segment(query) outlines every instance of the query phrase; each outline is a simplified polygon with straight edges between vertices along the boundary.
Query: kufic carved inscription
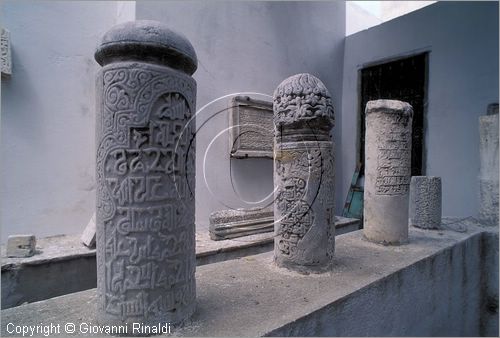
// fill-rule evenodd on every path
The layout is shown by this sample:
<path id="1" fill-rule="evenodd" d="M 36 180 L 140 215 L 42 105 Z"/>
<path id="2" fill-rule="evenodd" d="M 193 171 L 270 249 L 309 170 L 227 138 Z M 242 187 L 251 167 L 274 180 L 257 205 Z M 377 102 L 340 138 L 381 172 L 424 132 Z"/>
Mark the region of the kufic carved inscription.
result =
<path id="1" fill-rule="evenodd" d="M 377 157 L 377 173 L 375 185 L 377 195 L 402 195 L 408 193 L 411 175 L 411 169 L 410 165 L 411 155 L 411 139 L 409 131 L 405 131 L 402 127 L 408 124 L 409 117 L 406 115 L 395 114 L 391 115 L 387 114 L 379 117 L 382 121 L 379 123 L 389 126 L 384 132 L 383 137 L 379 138 L 378 146 Z"/>
<path id="2" fill-rule="evenodd" d="M 104 230 L 100 240 L 105 250 L 98 260 L 98 269 L 104 276 L 104 312 L 123 321 L 156 318 L 192 302 L 195 296 L 194 272 L 196 267 L 190 253 L 194 251 L 194 207 L 193 200 L 195 167 L 194 158 L 194 124 L 189 122 L 193 111 L 195 94 L 193 81 L 177 72 L 151 65 L 144 65 L 139 69 L 116 65 L 103 69 L 103 112 L 98 126 L 97 177 L 99 181 L 97 215 Z"/>

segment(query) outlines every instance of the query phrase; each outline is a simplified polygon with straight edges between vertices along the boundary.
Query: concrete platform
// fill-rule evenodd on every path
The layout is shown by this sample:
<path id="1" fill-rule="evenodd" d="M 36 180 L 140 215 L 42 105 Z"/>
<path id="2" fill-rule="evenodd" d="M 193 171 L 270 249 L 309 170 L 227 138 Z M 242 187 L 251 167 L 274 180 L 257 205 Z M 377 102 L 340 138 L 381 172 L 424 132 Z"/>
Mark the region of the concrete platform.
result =
<path id="1" fill-rule="evenodd" d="M 2 293 L 1 309 L 5 309 L 25 303 L 29 303 L 96 287 L 96 266 L 95 249 L 89 249 L 82 244 L 79 236 L 68 236 L 62 235 L 38 239 L 37 245 L 37 255 L 25 258 L 6 258 L 6 246 L 1 246 L 0 251 L 2 259 L 1 271 Z M 196 232 L 196 248 L 197 266 L 246 256 L 273 250 L 273 233 L 263 233 L 220 241 L 212 241 L 206 228 Z M 359 229 L 361 224 L 360 220 L 351 218 L 337 217 L 336 229 L 339 234 Z"/>
<path id="2" fill-rule="evenodd" d="M 360 230 L 336 237 L 335 267 L 331 273 L 320 275 L 300 275 L 276 268 L 272 263 L 272 252 L 197 267 L 197 310 L 191 321 L 184 328 L 172 328 L 172 334 L 180 336 L 323 336 L 488 336 L 498 336 L 498 228 L 484 227 L 472 222 L 458 222 L 441 231 L 410 228 L 410 243 L 402 246 L 384 246 L 371 243 L 364 239 Z M 1 336 L 8 336 L 7 324 L 11 330 L 17 326 L 60 324 L 60 333 L 65 335 L 64 324 L 73 323 L 77 333 L 90 325 L 97 325 L 95 288 L 2 311 Z"/>
<path id="3" fill-rule="evenodd" d="M 90 249 L 81 244 L 79 236 L 67 236 L 63 235 L 38 239 L 37 244 L 37 254 L 31 257 L 21 258 L 7 258 L 5 254 L 5 246 L 1 247 L 2 262 L 1 271 L 2 297 L 2 309 L 41 300 L 96 287 L 96 256 L 95 249 Z M 254 235 L 236 239 L 215 242 L 210 239 L 207 232 L 198 232 L 196 236 L 196 248 L 197 266 L 236 258 L 272 250 L 273 246 L 273 234 L 266 233 Z"/>

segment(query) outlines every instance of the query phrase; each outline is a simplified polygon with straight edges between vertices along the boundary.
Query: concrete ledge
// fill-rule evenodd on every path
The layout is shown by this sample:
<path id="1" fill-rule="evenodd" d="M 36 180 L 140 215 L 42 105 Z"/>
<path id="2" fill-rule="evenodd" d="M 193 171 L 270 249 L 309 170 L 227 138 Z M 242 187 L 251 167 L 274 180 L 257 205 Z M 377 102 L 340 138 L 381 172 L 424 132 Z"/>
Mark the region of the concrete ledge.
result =
<path id="1" fill-rule="evenodd" d="M 335 224 L 336 230 L 335 234 L 336 236 L 350 232 L 358 230 L 362 228 L 362 223 L 360 219 L 341 217 L 343 216 L 335 216 Z"/>
<path id="2" fill-rule="evenodd" d="M 339 236 L 336 241 L 335 266 L 331 273 L 320 275 L 299 275 L 276 268 L 272 263 L 272 252 L 198 267 L 196 272 L 197 284 L 197 309 L 192 321 L 182 328 L 173 328 L 173 334 L 183 336 L 297 336 L 364 336 L 368 335 L 431 336 L 498 335 L 498 308 L 487 309 L 485 299 L 498 299 L 498 265 L 494 266 L 494 253 L 498 251 L 498 228 L 488 228 L 464 223 L 454 230 L 432 230 L 410 229 L 410 243 L 402 246 L 383 246 L 364 241 L 361 230 Z M 77 333 L 81 323 L 97 324 L 95 315 L 96 293 L 93 289 L 2 311 L 2 335 L 10 335 L 5 329 L 9 322 L 16 325 L 63 324 L 68 322 L 76 324 Z M 487 274 L 484 269 L 497 269 Z M 496 315 L 486 314 L 491 309 Z"/>
<path id="3" fill-rule="evenodd" d="M 39 239 L 36 246 L 36 254 L 30 257 L 22 258 L 5 258 L 5 246 L 1 247 L 2 264 L 1 269 L 1 282 L 2 308 L 7 308 L 29 302 L 37 301 L 69 293 L 96 287 L 96 268 L 95 249 L 89 249 L 80 242 L 79 236 L 55 236 Z"/>
<path id="4" fill-rule="evenodd" d="M 6 258 L 5 246 L 1 247 L 2 264 L 1 268 L 2 296 L 2 309 L 51 298 L 96 287 L 96 266 L 95 249 L 89 249 L 82 244 L 79 236 L 68 236 L 63 235 L 39 239 L 37 245 L 37 255 L 24 258 Z M 219 241 L 211 240 L 207 231 L 199 231 L 196 235 L 196 254 L 198 266 L 261 253 L 273 250 L 273 233 L 263 233 Z M 337 233 L 343 233 L 359 229 L 361 222 L 356 219 L 337 217 Z"/>
<path id="5" fill-rule="evenodd" d="M 66 236 L 62 235 L 39 239 L 37 243 L 37 255 L 24 258 L 6 258 L 5 246 L 1 247 L 2 264 L 1 268 L 2 300 L 2 309 L 42 300 L 66 294 L 89 289 L 96 287 L 96 254 L 95 249 L 90 249 L 81 244 L 79 236 Z M 212 241 L 206 232 L 197 232 L 196 237 L 196 247 L 197 265 L 202 265 L 269 251 L 273 249 L 273 234 L 259 234 L 236 239 L 216 242 Z"/>

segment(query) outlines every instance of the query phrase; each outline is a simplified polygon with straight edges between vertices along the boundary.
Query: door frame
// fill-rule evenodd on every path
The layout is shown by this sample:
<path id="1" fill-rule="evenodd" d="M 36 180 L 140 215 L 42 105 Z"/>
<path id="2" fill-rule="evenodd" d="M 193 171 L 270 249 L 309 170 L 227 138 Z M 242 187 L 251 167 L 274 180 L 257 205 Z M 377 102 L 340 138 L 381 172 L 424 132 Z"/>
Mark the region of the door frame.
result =
<path id="1" fill-rule="evenodd" d="M 356 163 L 362 163 L 364 168 L 364 158 L 361 158 L 361 126 L 362 116 L 365 112 L 365 107 L 361 108 L 362 100 L 362 70 L 370 67 L 382 65 L 388 63 L 421 55 L 424 55 L 425 59 L 424 64 L 424 76 L 423 105 L 423 118 L 422 133 L 423 137 L 422 148 L 422 156 L 421 160 L 422 166 L 421 171 L 421 175 L 426 175 L 427 169 L 427 145 L 428 111 L 428 97 L 429 75 L 429 65 L 432 51 L 430 46 L 420 48 L 368 62 L 358 65 L 357 78 L 357 101 L 356 146 Z M 364 171 L 360 174 L 364 176 Z"/>

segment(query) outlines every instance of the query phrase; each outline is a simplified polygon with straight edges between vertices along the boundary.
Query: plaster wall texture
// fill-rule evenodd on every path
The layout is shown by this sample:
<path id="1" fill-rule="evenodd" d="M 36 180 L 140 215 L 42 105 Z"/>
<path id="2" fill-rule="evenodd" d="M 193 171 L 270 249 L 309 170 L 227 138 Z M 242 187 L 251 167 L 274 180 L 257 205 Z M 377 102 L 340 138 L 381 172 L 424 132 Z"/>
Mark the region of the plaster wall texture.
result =
<path id="1" fill-rule="evenodd" d="M 227 93 L 254 91 L 270 95 L 256 97 L 271 100 L 272 91 L 285 78 L 295 73 L 308 72 L 321 77 L 333 95 L 334 105 L 340 108 L 345 20 L 345 5 L 341 3 L 309 3 L 191 2 L 187 3 L 175 2 L 72 2 L 48 1 L 28 2 L 2 1 L 2 24 L 11 31 L 14 74 L 10 79 L 2 80 L 1 168 L 3 175 L 1 186 L 2 196 L 2 244 L 8 235 L 16 233 L 33 233 L 38 237 L 59 234 L 80 234 L 91 217 L 95 209 L 94 146 L 95 102 L 94 77 L 99 67 L 92 58 L 101 35 L 116 23 L 137 19 L 158 19 L 186 35 L 195 46 L 200 58 L 200 66 L 196 76 L 199 86 L 198 108 Z M 198 121 L 198 126 L 204 126 L 198 138 L 197 222 L 207 228 L 209 212 L 233 207 L 255 207 L 273 201 L 272 159 L 230 160 L 227 133 L 222 133 L 208 149 L 211 140 L 228 125 L 227 110 L 215 116 L 218 110 L 227 108 L 228 98 L 210 107 Z M 206 152 L 208 160 L 205 178 L 202 164 Z M 210 182 L 211 195 L 204 180 Z M 318 18 L 312 23 L 310 17 Z M 253 203 L 263 199 L 263 203 Z"/>
<path id="2" fill-rule="evenodd" d="M 368 64 L 425 51 L 429 51 L 427 100 L 424 124 L 424 175 L 442 176 L 443 215 L 464 216 L 477 216 L 479 207 L 479 142 L 478 117 L 486 113 L 487 104 L 498 101 L 498 38 L 498 2 L 440 2 L 364 31 L 348 36 L 345 43 L 342 110 L 337 121 L 341 135 L 341 143 L 336 145 L 341 150 L 337 164 L 341 167 L 340 182 L 337 189 L 341 196 L 346 196 L 349 186 L 349 178 L 355 168 L 359 127 L 359 108 L 358 71 Z"/>
<path id="3" fill-rule="evenodd" d="M 258 92 L 266 95 L 252 95 L 257 99 L 272 101 L 271 95 L 279 83 L 289 76 L 299 73 L 309 73 L 320 78 L 331 93 L 334 109 L 341 109 L 343 47 L 345 28 L 345 2 L 233 2 L 221 1 L 215 2 L 193 1 L 187 2 L 173 1 L 165 2 L 141 1 L 136 3 L 136 19 L 157 20 L 166 23 L 185 35 L 195 47 L 200 65 L 194 76 L 198 85 L 197 104 L 198 110 L 208 103 L 224 95 L 240 92 Z M 230 159 L 229 132 L 224 130 L 229 126 L 229 110 L 218 112 L 227 108 L 231 97 L 227 97 L 209 106 L 197 116 L 196 224 L 198 228 L 208 228 L 210 212 L 233 208 L 247 208 L 269 205 L 273 199 L 273 159 Z M 340 212 L 345 196 L 336 194 L 336 215 Z M 331 134 L 337 135 L 335 128 Z"/>
<path id="4" fill-rule="evenodd" d="M 95 167 L 94 132 L 95 114 L 94 77 L 99 67 L 92 57 L 101 35 L 113 25 L 116 17 L 116 3 L 96 1 L 68 2 L 48 1 L 1 1 L 2 24 L 11 31 L 13 73 L 9 79 L 2 79 L 1 88 L 2 97 L 1 104 L 2 119 L 1 130 L 0 170 L 2 174 L 1 189 L 1 236 L 3 244 L 10 234 L 34 233 L 37 237 L 64 233 L 71 234 L 81 233 L 95 210 Z"/>

